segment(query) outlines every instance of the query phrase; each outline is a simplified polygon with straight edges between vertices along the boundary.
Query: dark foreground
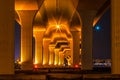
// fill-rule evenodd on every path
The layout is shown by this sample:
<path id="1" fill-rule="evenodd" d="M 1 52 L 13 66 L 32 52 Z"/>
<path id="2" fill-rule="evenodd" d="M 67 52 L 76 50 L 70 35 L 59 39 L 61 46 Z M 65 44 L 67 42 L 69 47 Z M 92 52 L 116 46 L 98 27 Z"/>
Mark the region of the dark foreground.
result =
<path id="1" fill-rule="evenodd" d="M 111 69 L 109 68 L 95 68 L 92 70 L 82 70 L 78 68 L 52 68 L 46 69 L 48 68 L 44 68 L 40 69 L 35 69 L 31 71 L 26 71 L 16 70 L 14 75 L 0 75 L 0 80 L 120 80 L 120 75 L 111 74 Z"/>

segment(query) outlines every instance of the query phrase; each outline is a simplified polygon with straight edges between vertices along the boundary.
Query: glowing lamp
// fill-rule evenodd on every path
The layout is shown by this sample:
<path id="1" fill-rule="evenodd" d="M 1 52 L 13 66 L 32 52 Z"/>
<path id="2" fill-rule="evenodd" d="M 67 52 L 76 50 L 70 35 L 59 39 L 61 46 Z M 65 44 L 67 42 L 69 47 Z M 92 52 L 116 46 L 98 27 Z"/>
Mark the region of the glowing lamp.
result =
<path id="1" fill-rule="evenodd" d="M 76 68 L 78 68 L 80 66 L 76 64 L 75 67 Z"/>
<path id="2" fill-rule="evenodd" d="M 34 68 L 38 68 L 38 65 L 36 64 L 34 64 Z"/>
<path id="3" fill-rule="evenodd" d="M 59 29 L 61 27 L 58 25 L 56 25 L 56 28 Z"/>

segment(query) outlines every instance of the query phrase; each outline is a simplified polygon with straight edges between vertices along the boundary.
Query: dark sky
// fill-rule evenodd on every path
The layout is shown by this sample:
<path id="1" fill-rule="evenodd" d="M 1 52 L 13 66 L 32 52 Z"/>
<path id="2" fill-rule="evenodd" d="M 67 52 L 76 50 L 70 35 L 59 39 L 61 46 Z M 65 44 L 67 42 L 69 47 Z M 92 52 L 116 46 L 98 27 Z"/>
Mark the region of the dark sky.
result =
<path id="1" fill-rule="evenodd" d="M 110 30 L 111 32 L 110 28 L 111 29 L 110 25 L 111 27 L 110 23 L 111 25 L 110 18 L 110 9 L 108 9 L 96 25 L 93 29 L 93 56 L 94 60 L 95 58 L 99 59 L 97 58 L 104 59 L 110 59 L 111 57 L 111 46 L 110 35 Z M 19 57 L 20 53 L 20 26 L 16 21 L 15 23 L 15 60 Z"/>
<path id="2" fill-rule="evenodd" d="M 19 54 L 20 56 L 20 34 L 21 30 L 20 32 L 21 28 L 20 26 L 15 20 L 15 61 L 19 56 L 20 58 Z"/>
<path id="3" fill-rule="evenodd" d="M 111 30 L 111 24 L 110 20 L 111 22 L 110 13 L 110 8 L 109 8 L 102 17 L 93 29 L 93 58 L 101 58 L 106 59 L 106 58 L 110 59 L 111 57 L 111 36 L 110 38 L 111 34 L 110 36 Z M 97 30 L 96 26 L 97 27 L 101 28 Z"/>

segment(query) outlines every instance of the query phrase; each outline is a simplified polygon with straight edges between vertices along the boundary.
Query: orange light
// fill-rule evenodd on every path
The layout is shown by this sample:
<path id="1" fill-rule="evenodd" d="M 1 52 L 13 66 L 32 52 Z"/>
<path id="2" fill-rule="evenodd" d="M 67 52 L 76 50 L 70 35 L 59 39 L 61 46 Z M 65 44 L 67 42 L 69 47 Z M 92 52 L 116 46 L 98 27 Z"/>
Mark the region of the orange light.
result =
<path id="1" fill-rule="evenodd" d="M 61 65 L 60 61 L 59 64 L 60 65 Z"/>
<path id="2" fill-rule="evenodd" d="M 51 62 L 49 62 L 49 65 L 51 65 Z"/>
<path id="3" fill-rule="evenodd" d="M 54 65 L 57 65 L 57 62 L 55 61 Z"/>
<path id="4" fill-rule="evenodd" d="M 34 64 L 34 68 L 38 68 L 38 65 L 36 64 Z"/>
<path id="5" fill-rule="evenodd" d="M 79 68 L 79 67 L 76 63 L 75 68 Z"/>
<path id="6" fill-rule="evenodd" d="M 18 64 L 22 64 L 21 60 L 20 62 L 19 60 Z"/>
<path id="7" fill-rule="evenodd" d="M 56 28 L 59 29 L 61 27 L 58 25 L 56 25 Z"/>

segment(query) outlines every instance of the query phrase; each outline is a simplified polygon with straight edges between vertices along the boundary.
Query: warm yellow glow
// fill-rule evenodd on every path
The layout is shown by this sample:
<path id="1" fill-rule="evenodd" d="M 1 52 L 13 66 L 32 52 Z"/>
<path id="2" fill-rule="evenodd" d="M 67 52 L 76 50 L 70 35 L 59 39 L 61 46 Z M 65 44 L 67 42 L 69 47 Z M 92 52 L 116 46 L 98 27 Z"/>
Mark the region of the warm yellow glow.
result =
<path id="1" fill-rule="evenodd" d="M 59 38 L 63 38 L 61 39 L 65 38 L 63 39 L 68 39 L 66 34 L 64 33 L 53 33 L 51 39 L 52 42 L 55 42 L 53 41 Z"/>
<path id="2" fill-rule="evenodd" d="M 80 56 L 81 54 L 81 48 L 80 50 Z"/>
<path id="3" fill-rule="evenodd" d="M 46 31 L 46 29 L 41 27 L 39 28 L 34 28 L 33 31 L 34 32 Z"/>
<path id="4" fill-rule="evenodd" d="M 68 45 L 62 45 L 61 44 L 60 49 L 62 49 L 65 48 L 63 49 L 68 48 L 69 50 L 70 46 Z"/>
<path id="5" fill-rule="evenodd" d="M 38 5 L 36 0 L 15 0 L 15 10 L 38 10 Z"/>
<path id="6" fill-rule="evenodd" d="M 67 34 L 70 34 L 69 26 L 67 22 L 67 21 L 62 20 L 64 21 L 59 20 L 61 21 L 56 21 L 56 19 L 52 19 L 54 20 L 49 20 L 49 21 L 46 32 L 45 34 L 48 35 L 53 31 L 55 30 L 57 32 L 66 31 Z"/>
<path id="7" fill-rule="evenodd" d="M 61 65 L 60 61 L 59 64 L 60 65 Z"/>
<path id="8" fill-rule="evenodd" d="M 98 17 L 95 17 L 93 23 L 93 27 L 96 25 L 100 18 L 101 17 L 96 16 Z"/>
<path id="9" fill-rule="evenodd" d="M 46 59 L 43 59 L 43 65 L 46 65 Z"/>
<path id="10" fill-rule="evenodd" d="M 21 52 L 20 57 L 21 55 L 20 59 L 22 63 L 23 61 L 23 54 L 22 56 L 23 49 L 21 47 Z"/>
<path id="11" fill-rule="evenodd" d="M 21 23 L 21 20 L 19 12 L 16 10 L 15 11 L 15 20 L 20 24 L 18 25 L 23 25 Z M 23 26 L 19 26 L 21 27 Z"/>
<path id="12" fill-rule="evenodd" d="M 22 64 L 21 60 L 20 62 L 19 60 L 18 64 Z"/>
<path id="13" fill-rule="evenodd" d="M 43 65 L 45 65 L 45 61 L 43 61 Z"/>
<path id="14" fill-rule="evenodd" d="M 81 26 L 79 25 L 80 26 L 75 26 L 70 28 L 71 31 L 77 31 L 81 32 Z"/>
<path id="15" fill-rule="evenodd" d="M 80 65 L 83 63 L 79 62 L 79 66 Z"/>
<path id="16" fill-rule="evenodd" d="M 54 54 L 55 56 L 54 52 L 55 44 L 50 44 L 49 47 L 49 54 L 50 52 L 49 57 L 49 62 L 50 64 L 54 64 Z"/>
<path id="17" fill-rule="evenodd" d="M 60 29 L 60 26 L 58 25 L 55 26 L 57 27 L 55 28 Z"/>
<path id="18" fill-rule="evenodd" d="M 62 59 L 64 59 L 63 55 L 63 51 L 60 51 L 59 54 L 59 65 L 62 65 L 63 64 Z"/>
<path id="19" fill-rule="evenodd" d="M 35 61 L 34 64 L 38 64 L 38 62 L 36 58 L 35 57 Z"/>
<path id="20" fill-rule="evenodd" d="M 68 63 L 69 67 L 71 65 L 69 61 Z"/>
<path id="21" fill-rule="evenodd" d="M 49 61 L 49 65 L 51 65 L 51 61 Z"/>
<path id="22" fill-rule="evenodd" d="M 59 49 L 57 47 L 55 50 L 54 48 L 55 56 L 55 63 L 53 64 L 57 65 L 59 62 Z"/>
<path id="23" fill-rule="evenodd" d="M 57 65 L 57 62 L 55 61 L 54 65 Z"/>
<path id="24" fill-rule="evenodd" d="M 77 31 L 81 32 L 81 29 L 79 25 L 74 27 L 75 28 L 71 29 L 69 22 L 70 20 L 67 19 L 72 19 L 73 14 L 76 10 L 75 9 L 77 6 L 79 0 L 77 0 L 77 2 L 73 0 L 74 1 L 68 0 L 64 1 L 60 0 L 57 1 L 60 2 L 59 7 L 61 11 L 63 14 L 54 16 L 54 10 L 58 10 L 55 8 L 57 8 L 56 1 L 58 0 L 46 0 L 43 2 L 42 9 L 41 7 L 39 11 L 38 9 L 38 5 L 36 0 L 16 0 L 15 3 L 15 9 L 16 11 L 23 10 L 38 10 L 38 12 L 35 18 L 36 24 L 33 21 L 33 24 L 35 24 L 33 28 L 33 34 L 34 36 L 37 43 L 35 43 L 35 55 L 34 64 L 53 65 L 60 65 L 64 64 L 64 60 L 65 56 L 73 54 L 73 44 L 72 42 L 73 40 L 71 32 L 72 30 Z M 26 62 L 30 59 L 26 57 L 30 54 L 29 53 L 26 48 L 27 47 L 21 46 L 21 62 L 19 63 Z M 55 46 L 60 42 L 65 42 L 65 41 L 69 43 L 71 45 L 61 45 L 59 49 L 55 49 Z M 40 20 L 41 22 L 43 17 L 48 19 L 48 21 L 46 23 L 43 19 L 43 22 L 45 22 L 45 25 L 43 25 L 39 24 Z M 41 46 L 42 44 L 43 52 L 41 48 L 42 57 L 44 57 L 40 59 L 40 55 L 39 57 L 40 52 L 40 48 L 37 48 Z M 42 37 L 38 37 L 41 36 L 42 35 L 38 33 L 40 32 L 44 32 L 44 36 Z M 72 65 L 71 60 L 69 60 L 68 65 Z M 47 16 L 46 18 L 44 15 L 43 15 L 46 11 Z M 49 49 L 53 51 L 49 51 L 48 46 L 52 46 Z M 63 47 L 63 51 L 61 53 L 60 51 Z M 68 13 L 64 12 L 66 9 L 68 12 Z M 64 13 L 67 15 L 65 16 L 61 16 L 65 14 Z M 24 42 L 26 41 L 22 40 L 20 40 Z M 51 45 L 50 43 L 55 43 Z M 53 14 L 52 12 L 51 10 L 53 10 Z M 56 17 L 60 17 L 59 19 Z M 72 3 L 73 1 L 74 3 L 74 4 Z M 27 52 L 28 54 L 28 55 L 26 54 Z M 67 5 L 65 4 L 68 3 Z M 42 40 L 41 42 L 39 41 Z M 51 17 L 52 15 L 52 19 Z M 36 38 L 40 38 L 38 39 Z M 71 40 L 71 44 L 70 42 Z M 25 56 L 24 54 L 25 52 Z M 37 56 L 36 54 L 37 52 Z M 80 37 L 81 39 L 81 36 Z M 37 41 L 38 40 L 38 43 Z M 38 44 L 40 45 L 37 45 Z"/>
<path id="25" fill-rule="evenodd" d="M 66 51 L 70 51 L 72 49 L 68 48 L 65 48 L 63 51 L 64 54 L 65 52 Z"/>

